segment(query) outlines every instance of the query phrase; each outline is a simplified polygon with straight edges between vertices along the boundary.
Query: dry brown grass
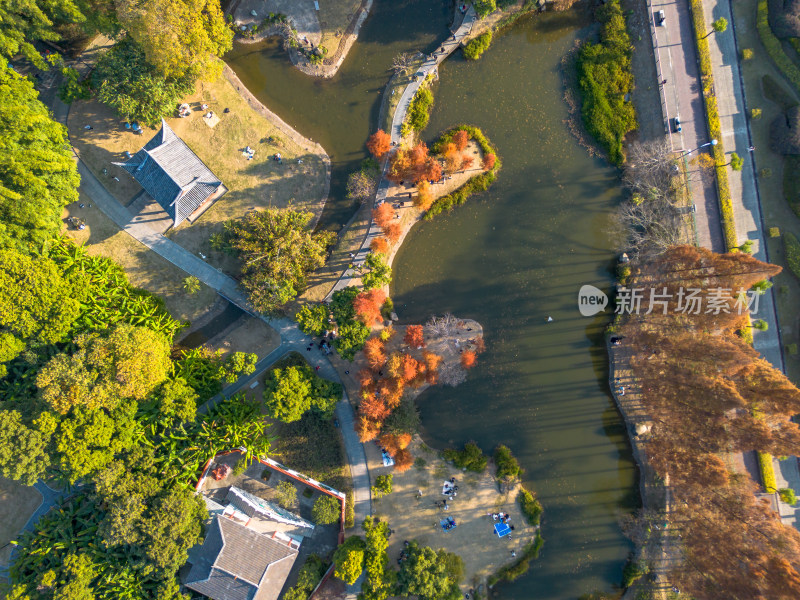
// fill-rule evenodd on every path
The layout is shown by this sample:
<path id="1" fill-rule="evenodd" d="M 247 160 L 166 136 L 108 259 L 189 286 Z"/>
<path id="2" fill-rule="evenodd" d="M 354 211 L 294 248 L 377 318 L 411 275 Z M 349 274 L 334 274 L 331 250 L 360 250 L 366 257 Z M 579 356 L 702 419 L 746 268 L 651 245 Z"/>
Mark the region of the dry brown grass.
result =
<path id="1" fill-rule="evenodd" d="M 5 478 L 0 477 L 0 565 L 7 565 L 10 553 L 10 547 L 6 547 L 9 542 L 15 539 L 30 517 L 41 504 L 42 496 L 36 489 Z"/>
<path id="2" fill-rule="evenodd" d="M 193 321 L 208 310 L 217 299 L 216 291 L 201 283 L 200 291 L 194 294 L 187 294 L 181 286 L 187 273 L 176 267 L 118 228 L 106 215 L 91 203 L 91 199 L 82 194 L 79 202 L 85 204 L 82 209 L 76 204 L 68 205 L 63 214 L 63 220 L 72 215 L 85 220 L 86 228 L 81 231 L 65 228 L 65 233 L 80 244 L 86 244 L 89 254 L 100 255 L 113 259 L 122 266 L 133 285 L 147 290 L 164 299 L 167 308 L 173 317 L 182 321 Z"/>
<path id="3" fill-rule="evenodd" d="M 251 108 L 225 78 L 212 82 L 198 82 L 196 92 L 183 100 L 194 108 L 191 117 L 167 119 L 169 124 L 223 182 L 230 191 L 204 213 L 194 225 L 186 224 L 169 233 L 169 237 L 191 252 L 206 254 L 210 263 L 229 273 L 236 272 L 236 262 L 211 248 L 208 237 L 222 230 L 222 224 L 229 219 L 240 217 L 249 211 L 273 206 L 280 207 L 292 206 L 318 213 L 322 208 L 321 199 L 325 188 L 326 168 L 321 156 L 307 152 L 283 134 L 266 119 Z M 124 129 L 122 122 L 109 108 L 94 101 L 74 103 L 70 112 L 69 129 L 71 141 L 84 162 L 118 200 L 126 206 L 142 188 L 121 168 L 111 165 L 111 161 L 125 161 L 124 151 L 135 153 L 156 131 L 146 128 L 143 135 L 137 136 Z M 200 107 L 204 102 L 221 119 L 213 129 L 207 125 Z M 241 152 L 248 145 L 255 150 L 254 160 L 248 160 Z M 283 163 L 279 164 L 270 158 L 277 152 L 283 156 Z M 83 129 L 86 124 L 93 125 L 92 131 Z"/>
<path id="4" fill-rule="evenodd" d="M 391 467 L 383 467 L 379 447 L 373 443 L 365 444 L 370 473 L 373 480 L 377 475 L 393 473 L 393 492 L 373 502 L 373 510 L 376 515 L 387 520 L 394 533 L 389 540 L 389 564 L 396 564 L 405 540 L 417 540 L 421 545 L 456 553 L 463 559 L 465 568 L 462 588 L 467 589 L 505 565 L 516 560 L 510 555 L 513 549 L 520 555 L 522 548 L 535 537 L 535 528 L 526 523 L 516 502 L 518 485 L 501 494 L 491 474 L 491 468 L 482 474 L 462 472 L 416 439 L 410 447 L 414 456 L 425 460 L 404 473 L 398 473 Z M 508 512 L 515 528 L 510 537 L 498 538 L 493 531 L 494 520 L 487 513 Z M 456 497 L 449 501 L 447 511 L 437 507 L 436 502 L 446 498 L 441 494 L 443 481 L 455 477 L 459 488 Z M 447 532 L 443 531 L 439 523 L 444 517 L 452 517 L 458 523 L 456 528 Z M 417 499 L 418 490 L 422 492 L 422 498 Z"/>

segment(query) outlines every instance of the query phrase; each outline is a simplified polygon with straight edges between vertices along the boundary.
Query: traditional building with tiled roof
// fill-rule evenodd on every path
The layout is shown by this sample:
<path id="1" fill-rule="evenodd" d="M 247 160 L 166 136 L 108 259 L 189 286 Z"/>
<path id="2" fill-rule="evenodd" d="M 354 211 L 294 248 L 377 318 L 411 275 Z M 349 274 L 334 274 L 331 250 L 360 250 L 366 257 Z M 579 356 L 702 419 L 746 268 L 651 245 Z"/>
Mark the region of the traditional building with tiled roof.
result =
<path id="1" fill-rule="evenodd" d="M 220 180 L 169 126 L 162 118 L 162 126 L 158 133 L 140 150 L 125 163 L 113 163 L 125 169 L 166 212 L 173 221 L 174 228 L 186 220 L 193 222 L 218 198 L 227 191 Z"/>
<path id="2" fill-rule="evenodd" d="M 223 516 L 216 515 L 212 519 L 202 546 L 192 559 L 192 566 L 185 583 L 186 587 L 213 600 L 273 600 L 277 599 L 297 557 L 299 551 L 291 545 L 290 540 L 261 534 Z"/>

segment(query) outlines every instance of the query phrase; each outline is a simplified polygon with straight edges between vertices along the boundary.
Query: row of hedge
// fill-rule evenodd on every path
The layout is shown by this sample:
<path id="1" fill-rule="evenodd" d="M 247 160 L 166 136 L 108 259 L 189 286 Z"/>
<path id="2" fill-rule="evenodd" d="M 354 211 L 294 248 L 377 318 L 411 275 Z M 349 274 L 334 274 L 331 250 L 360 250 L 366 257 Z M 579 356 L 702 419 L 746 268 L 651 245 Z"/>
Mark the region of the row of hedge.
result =
<path id="1" fill-rule="evenodd" d="M 476 142 L 480 148 L 483 155 L 492 154 L 496 156 L 495 166 L 490 170 L 473 177 L 462 186 L 449 194 L 437 199 L 423 217 L 429 220 L 444 211 L 464 203 L 470 195 L 477 192 L 484 191 L 495 181 L 497 173 L 501 167 L 501 162 L 496 150 L 482 131 L 477 127 L 466 125 L 458 125 L 446 131 L 432 147 L 434 153 L 441 153 L 447 144 L 451 142 L 456 132 L 461 130 L 466 131 L 470 138 Z"/>
<path id="2" fill-rule="evenodd" d="M 708 42 L 706 38 L 706 22 L 702 4 L 702 0 L 691 0 L 693 23 L 700 65 L 701 76 L 703 83 L 703 93 L 710 139 L 717 139 L 717 144 L 712 149 L 716 167 L 717 185 L 722 227 L 727 249 L 731 251 L 738 246 L 738 239 L 735 226 L 735 221 L 729 185 L 724 147 L 721 137 L 721 127 L 719 119 L 717 100 L 713 88 L 713 76 Z"/>
<path id="3" fill-rule="evenodd" d="M 463 47 L 463 54 L 466 59 L 471 60 L 478 60 L 482 55 L 490 46 L 493 36 L 491 31 L 487 31 L 473 39 Z"/>
<path id="4" fill-rule="evenodd" d="M 526 544 L 518 558 L 515 562 L 502 568 L 488 578 L 488 583 L 490 587 L 502 580 L 509 581 L 514 581 L 526 573 L 529 569 L 530 561 L 538 556 L 544 541 L 537 530 L 535 539 L 527 544 Z"/>
<path id="5" fill-rule="evenodd" d="M 769 25 L 768 16 L 768 4 L 767 0 L 759 0 L 757 10 L 757 30 L 762 43 L 770 57 L 776 66 L 791 84 L 800 92 L 800 69 L 785 52 L 780 41 L 774 34 Z"/>
<path id="6" fill-rule="evenodd" d="M 784 232 L 783 237 L 786 263 L 790 270 L 796 277 L 800 278 L 800 242 L 794 234 L 789 232 Z"/>
<path id="7" fill-rule="evenodd" d="M 401 135 L 406 136 L 410 131 L 421 132 L 428 124 L 434 100 L 432 91 L 426 87 L 420 87 L 414 96 L 409 106 L 409 109 L 401 128 Z"/>
<path id="8" fill-rule="evenodd" d="M 773 465 L 773 456 L 767 453 L 758 452 L 758 462 L 762 480 L 766 493 L 773 493 L 778 490 Z"/>

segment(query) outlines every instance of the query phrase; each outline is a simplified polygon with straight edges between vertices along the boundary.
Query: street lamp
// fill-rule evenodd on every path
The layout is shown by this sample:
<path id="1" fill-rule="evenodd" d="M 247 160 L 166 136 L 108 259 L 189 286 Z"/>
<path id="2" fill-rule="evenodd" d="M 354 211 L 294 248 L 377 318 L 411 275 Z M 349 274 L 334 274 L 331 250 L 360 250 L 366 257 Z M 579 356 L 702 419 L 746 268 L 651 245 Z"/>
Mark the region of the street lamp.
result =
<path id="1" fill-rule="evenodd" d="M 704 144 L 692 150 L 686 152 L 681 155 L 681 157 L 686 156 L 701 149 L 709 146 L 713 146 L 717 145 L 718 141 L 716 139 L 712 139 L 711 141 Z"/>

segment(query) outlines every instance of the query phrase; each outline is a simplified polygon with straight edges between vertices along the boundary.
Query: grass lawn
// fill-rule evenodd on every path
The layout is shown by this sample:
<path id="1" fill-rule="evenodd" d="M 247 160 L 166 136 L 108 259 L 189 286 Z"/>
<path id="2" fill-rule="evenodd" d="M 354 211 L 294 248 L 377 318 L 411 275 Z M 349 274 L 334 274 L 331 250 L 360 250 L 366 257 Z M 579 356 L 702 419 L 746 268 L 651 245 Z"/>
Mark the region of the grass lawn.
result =
<path id="1" fill-rule="evenodd" d="M 237 270 L 235 261 L 210 247 L 209 236 L 220 231 L 225 220 L 239 217 L 251 210 L 292 205 L 316 213 L 320 212 L 327 171 L 321 156 L 309 153 L 285 136 L 266 119 L 251 108 L 225 78 L 212 82 L 198 82 L 195 93 L 183 100 L 195 109 L 189 118 L 168 118 L 169 124 L 223 182 L 230 191 L 204 213 L 194 225 L 186 224 L 168 233 L 169 237 L 193 253 L 203 252 L 214 266 L 232 274 Z M 141 137 L 127 132 L 122 125 L 122 121 L 109 108 L 94 101 L 73 103 L 69 120 L 70 140 L 84 161 L 120 202 L 127 205 L 141 188 L 128 174 L 110 162 L 125 160 L 124 151 L 135 153 L 156 131 L 148 128 Z M 204 102 L 221 120 L 212 130 L 203 117 L 200 107 Z M 248 145 L 255 150 L 254 160 L 248 160 L 241 152 Z M 271 159 L 276 152 L 284 156 L 282 165 Z M 92 130 L 83 129 L 85 125 L 92 125 Z"/>
<path id="2" fill-rule="evenodd" d="M 774 119 L 781 114 L 783 105 L 790 101 L 798 101 L 792 88 L 771 61 L 760 42 L 755 24 L 756 0 L 737 0 L 733 5 L 738 45 L 740 49 L 749 48 L 755 53 L 753 59 L 741 62 L 748 108 L 762 108 L 762 118 L 751 121 L 756 163 L 759 173 L 764 169 L 771 169 L 771 176 L 759 176 L 758 182 L 765 228 L 779 227 L 782 233 L 791 232 L 800 236 L 800 218 L 793 212 L 784 194 L 784 169 L 790 166 L 781 156 L 772 152 L 769 146 L 769 126 Z M 787 270 L 782 238 L 771 238 L 767 235 L 766 240 L 771 262 L 782 266 L 785 270 L 774 279 L 783 346 L 800 342 L 800 334 L 797 308 L 800 304 L 800 282 Z M 800 383 L 800 355 L 791 356 L 785 352 L 787 375 L 795 384 Z M 772 78 L 766 80 L 766 87 L 764 81 L 765 74 Z"/>
<path id="3" fill-rule="evenodd" d="M 35 488 L 23 485 L 15 481 L 0 477 L 0 565 L 7 566 L 11 547 L 7 547 L 10 541 L 15 539 L 27 521 L 41 503 L 42 496 Z"/>
<path id="4" fill-rule="evenodd" d="M 70 229 L 65 231 L 67 235 L 79 243 L 86 245 L 90 254 L 106 256 L 113 259 L 123 267 L 133 285 L 147 290 L 164 299 L 167 308 L 173 317 L 182 321 L 193 321 L 208 310 L 218 298 L 216 292 L 204 284 L 196 294 L 188 294 L 183 290 L 182 283 L 187 274 L 155 253 L 123 231 L 95 206 L 89 207 L 92 201 L 82 194 L 79 202 L 85 204 L 82 209 L 75 203 L 65 209 L 63 217 L 75 216 L 85 220 L 86 228 L 81 231 Z"/>

